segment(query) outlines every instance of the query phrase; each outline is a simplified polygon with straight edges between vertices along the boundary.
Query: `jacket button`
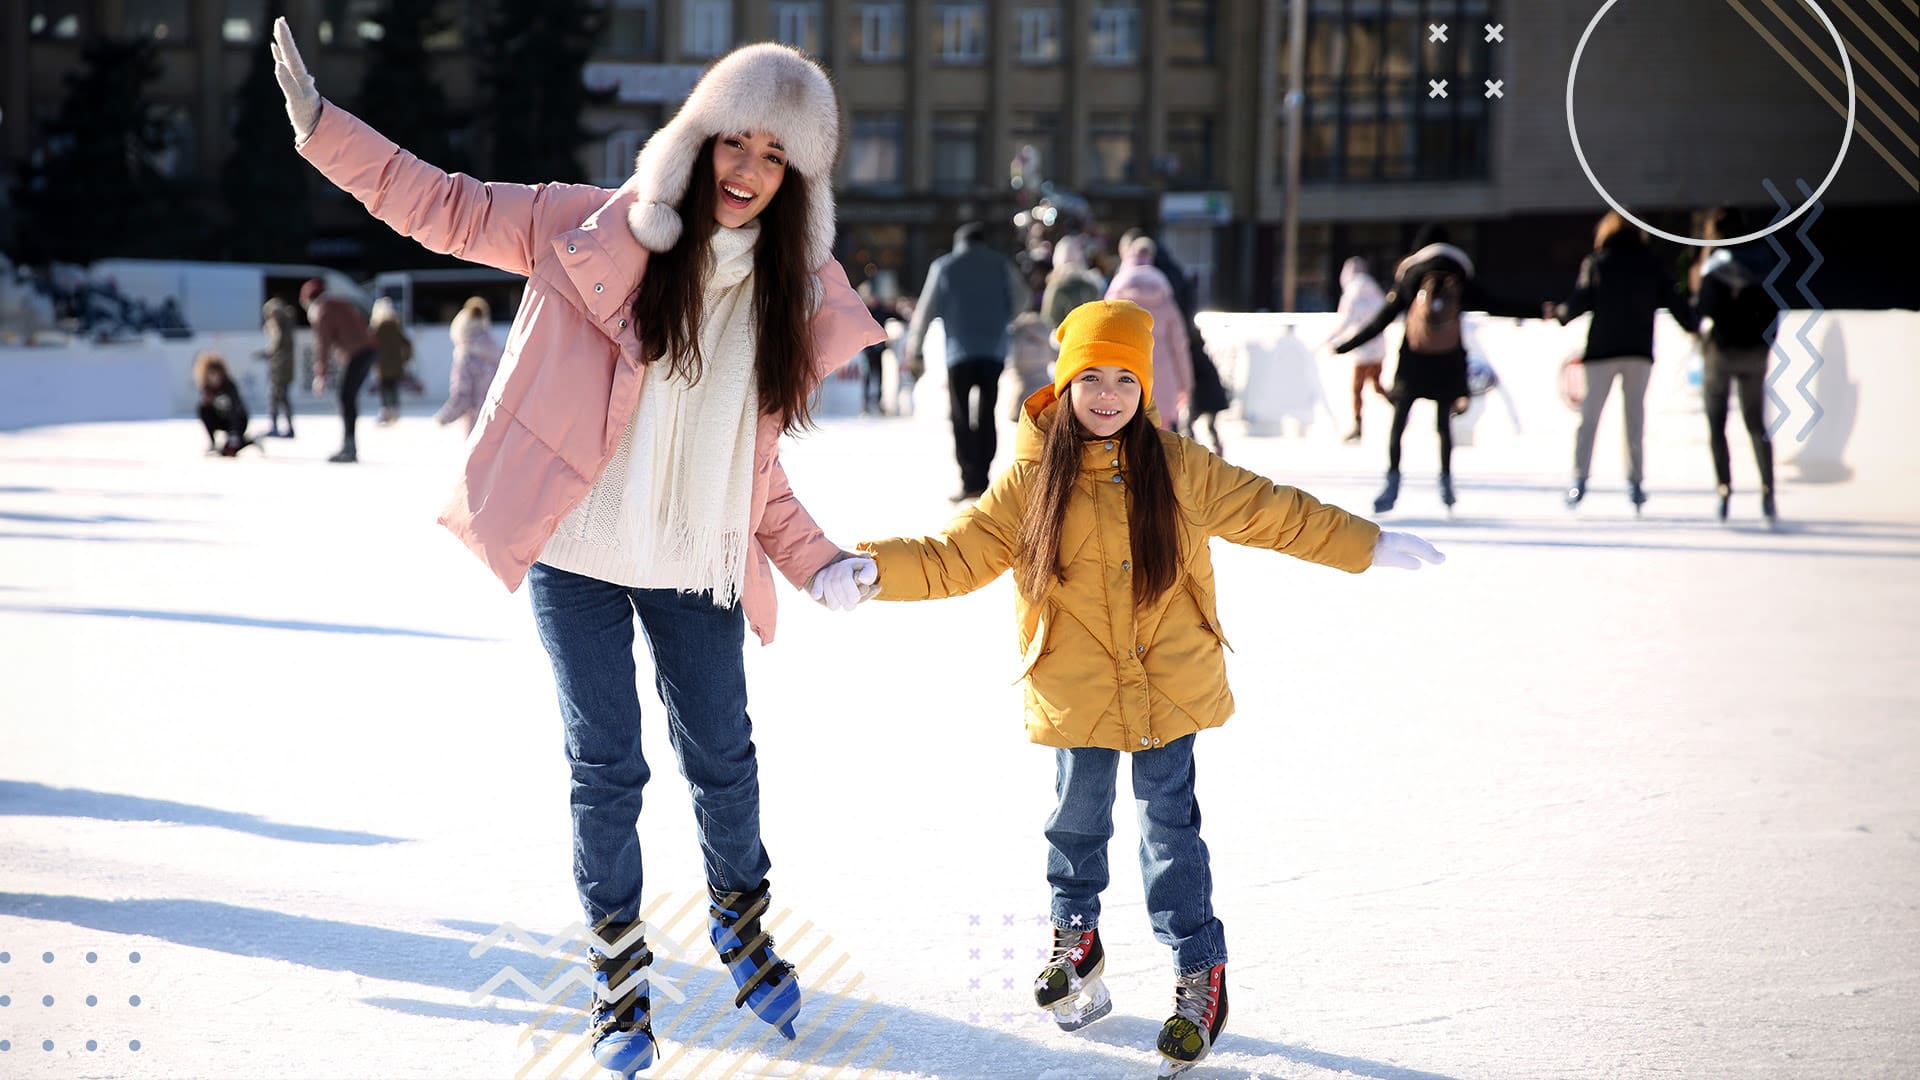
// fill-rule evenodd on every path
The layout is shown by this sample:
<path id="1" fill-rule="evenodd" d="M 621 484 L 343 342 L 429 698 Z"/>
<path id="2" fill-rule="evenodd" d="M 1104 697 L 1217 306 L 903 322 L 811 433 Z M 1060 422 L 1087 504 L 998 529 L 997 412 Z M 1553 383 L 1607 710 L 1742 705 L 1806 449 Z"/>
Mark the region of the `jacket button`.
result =
<path id="1" fill-rule="evenodd" d="M 569 243 L 567 247 L 567 252 L 571 254 L 576 252 L 576 245 Z"/>
<path id="2" fill-rule="evenodd" d="M 1122 565 L 1123 570 L 1130 570 L 1130 560 L 1123 560 Z"/>
<path id="3" fill-rule="evenodd" d="M 1104 448 L 1110 450 L 1114 448 L 1114 443 L 1111 441 L 1106 441 L 1104 444 Z"/>
<path id="4" fill-rule="evenodd" d="M 1117 468 L 1120 464 L 1117 458 L 1110 461 L 1110 465 Z"/>
<path id="5" fill-rule="evenodd" d="M 1141 739 L 1141 743 L 1142 747 L 1150 745 L 1150 741 L 1148 737 L 1143 736 Z"/>
<path id="6" fill-rule="evenodd" d="M 1122 483 L 1122 476 L 1117 473 L 1111 477 L 1112 482 L 1117 483 Z"/>
<path id="7" fill-rule="evenodd" d="M 1143 645 L 1136 645 L 1136 655 L 1143 654 L 1145 650 Z"/>
<path id="8" fill-rule="evenodd" d="M 627 320 L 623 318 L 618 321 L 618 326 L 621 328 L 625 328 L 627 325 Z"/>
<path id="9" fill-rule="evenodd" d="M 596 283 L 594 286 L 594 290 L 596 293 L 600 293 L 604 291 L 604 286 L 600 283 Z"/>

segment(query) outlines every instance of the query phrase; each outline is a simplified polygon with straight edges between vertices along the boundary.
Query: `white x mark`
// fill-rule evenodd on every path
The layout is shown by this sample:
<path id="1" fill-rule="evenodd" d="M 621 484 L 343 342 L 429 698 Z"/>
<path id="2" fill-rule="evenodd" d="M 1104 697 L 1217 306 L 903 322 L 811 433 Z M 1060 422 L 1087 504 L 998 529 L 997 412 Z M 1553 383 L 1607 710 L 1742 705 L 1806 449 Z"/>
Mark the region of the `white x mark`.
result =
<path id="1" fill-rule="evenodd" d="M 1444 98 L 1448 97 L 1448 93 L 1447 88 L 1449 80 L 1443 79 L 1439 80 L 1429 80 L 1430 91 L 1429 98 Z"/>
<path id="2" fill-rule="evenodd" d="M 1485 41 L 1489 43 L 1504 41 L 1503 34 L 1504 24 L 1484 24 L 1487 34 Z"/>
<path id="3" fill-rule="evenodd" d="M 1504 98 L 1503 90 L 1504 80 L 1487 80 L 1485 84 L 1487 88 L 1486 98 Z"/>
<path id="4" fill-rule="evenodd" d="M 1429 24 L 1430 35 L 1429 42 L 1447 42 L 1448 24 Z"/>

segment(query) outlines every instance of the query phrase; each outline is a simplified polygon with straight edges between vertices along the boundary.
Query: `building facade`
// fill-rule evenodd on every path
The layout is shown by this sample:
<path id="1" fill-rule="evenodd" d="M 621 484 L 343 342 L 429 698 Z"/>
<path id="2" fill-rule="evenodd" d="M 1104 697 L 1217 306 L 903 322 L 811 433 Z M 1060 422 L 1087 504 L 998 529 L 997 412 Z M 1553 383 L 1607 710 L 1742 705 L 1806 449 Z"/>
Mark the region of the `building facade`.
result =
<path id="1" fill-rule="evenodd" d="M 1329 307 L 1341 260 L 1357 253 L 1387 271 L 1421 222 L 1446 221 L 1498 281 L 1514 286 L 1569 277 L 1604 203 L 1580 167 L 1568 130 L 1567 82 L 1575 51 L 1601 0 L 817 0 L 608 0 L 608 25 L 585 78 L 616 93 L 586 121 L 607 137 L 585 153 L 587 175 L 608 185 L 623 181 L 644 139 L 670 116 L 707 63 L 743 41 L 785 40 L 818 56 L 835 75 L 843 106 L 843 150 L 837 173 L 842 257 L 857 280 L 872 275 L 911 291 L 962 221 L 1003 222 L 1006 247 L 1022 242 L 1014 218 L 1048 185 L 1109 239 L 1134 224 L 1158 231 L 1219 307 L 1278 307 L 1286 172 L 1290 8 L 1303 3 L 1299 307 Z M 1726 201 L 1765 207 L 1761 178 L 1816 180 L 1844 127 L 1831 102 L 1790 73 L 1776 44 L 1792 46 L 1833 96 L 1836 49 L 1811 18 L 1757 33 L 1768 5 L 1705 1 L 1620 7 L 1593 34 L 1581 59 L 1577 107 L 1583 147 L 1615 198 L 1657 223 L 1684 230 L 1687 210 Z M 229 148 L 233 93 L 266 32 L 267 0 L 14 0 L 0 25 L 0 135 L 9 172 L 33 151 L 35 127 L 55 111 L 88 34 L 147 34 L 159 43 L 165 72 L 155 93 L 173 141 L 166 166 L 174 175 L 211 182 Z M 1902 58 L 1878 56 L 1860 27 L 1847 24 L 1862 106 L 1848 162 L 1825 199 L 1829 229 L 1883 235 L 1887 214 L 1911 226 L 1916 202 L 1911 126 L 1899 123 Z M 352 97 L 381 0 L 285 0 L 322 91 Z M 456 107 L 472 100 L 476 5 L 448 3 L 454 25 L 433 42 L 437 71 Z M 322 225 L 356 208 L 317 206 Z"/>

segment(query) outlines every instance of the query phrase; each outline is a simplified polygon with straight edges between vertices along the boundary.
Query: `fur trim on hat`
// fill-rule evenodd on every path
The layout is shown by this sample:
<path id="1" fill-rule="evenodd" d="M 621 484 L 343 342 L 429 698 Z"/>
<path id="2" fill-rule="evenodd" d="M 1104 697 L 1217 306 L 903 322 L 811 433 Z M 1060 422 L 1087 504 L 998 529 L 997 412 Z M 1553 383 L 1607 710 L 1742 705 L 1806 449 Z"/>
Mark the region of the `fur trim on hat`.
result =
<path id="1" fill-rule="evenodd" d="M 638 242 L 653 252 L 669 250 L 678 242 L 684 225 L 674 207 L 683 199 L 696 155 L 707 138 L 727 132 L 769 131 L 784 146 L 789 166 L 805 176 L 809 195 L 807 238 L 809 268 L 817 268 L 829 259 L 836 227 L 831 174 L 839 149 L 839 107 L 832 84 L 824 69 L 800 51 L 782 44 L 762 43 L 742 47 L 721 58 L 705 73 L 672 120 L 652 135 L 637 157 L 634 181 L 640 191 L 629 211 L 629 225 Z"/>

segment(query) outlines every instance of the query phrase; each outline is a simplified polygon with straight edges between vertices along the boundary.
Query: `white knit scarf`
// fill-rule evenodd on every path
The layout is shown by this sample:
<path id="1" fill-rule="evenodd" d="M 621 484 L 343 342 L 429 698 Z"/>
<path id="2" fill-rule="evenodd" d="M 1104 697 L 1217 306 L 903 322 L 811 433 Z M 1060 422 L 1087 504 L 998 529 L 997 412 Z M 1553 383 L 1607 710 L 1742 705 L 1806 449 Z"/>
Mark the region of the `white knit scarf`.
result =
<path id="1" fill-rule="evenodd" d="M 670 372 L 667 362 L 651 364 L 635 413 L 610 463 L 586 499 L 568 515 L 541 561 L 628 586 L 711 593 L 716 606 L 729 607 L 739 599 L 746 569 L 758 409 L 755 364 L 756 333 L 752 318 L 753 264 L 758 222 L 739 229 L 716 227 L 697 335 L 702 363 L 697 384 Z"/>

